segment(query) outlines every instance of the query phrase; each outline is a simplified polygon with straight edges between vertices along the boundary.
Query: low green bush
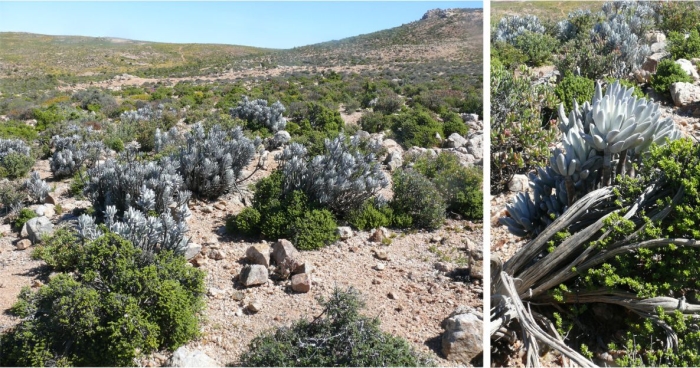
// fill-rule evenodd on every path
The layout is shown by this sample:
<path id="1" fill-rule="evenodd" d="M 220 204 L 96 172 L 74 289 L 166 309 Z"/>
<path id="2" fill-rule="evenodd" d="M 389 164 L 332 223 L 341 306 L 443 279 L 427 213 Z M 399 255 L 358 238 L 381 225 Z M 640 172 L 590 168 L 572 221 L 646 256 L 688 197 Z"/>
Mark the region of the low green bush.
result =
<path id="1" fill-rule="evenodd" d="M 492 63 L 497 59 L 501 64 L 501 65 L 508 69 L 513 69 L 518 66 L 524 64 L 528 58 L 523 52 L 514 46 L 504 41 L 494 41 L 491 46 L 491 53 Z"/>
<path id="2" fill-rule="evenodd" d="M 27 288 L 22 291 L 11 311 L 23 320 L 0 337 L 0 366 L 134 366 L 136 357 L 163 349 L 174 349 L 199 335 L 200 314 L 204 305 L 204 272 L 188 266 L 185 259 L 168 251 L 161 252 L 151 258 L 145 257 L 141 250 L 117 235 L 109 233 L 93 241 L 79 242 L 75 236 L 64 230 L 59 231 L 34 253 L 38 258 L 45 259 L 53 271 L 60 273 L 35 292 Z"/>
<path id="3" fill-rule="evenodd" d="M 360 230 L 367 230 L 385 226 L 392 226 L 393 210 L 388 206 L 378 207 L 373 200 L 369 200 L 364 203 L 360 209 L 352 211 L 346 216 L 346 219 L 349 224 Z"/>
<path id="4" fill-rule="evenodd" d="M 446 216 L 446 203 L 439 191 L 428 178 L 416 171 L 399 169 L 393 175 L 393 185 L 394 195 L 391 205 L 394 212 L 394 216 L 410 216 L 412 226 L 419 228 L 436 229 L 440 227 L 444 221 Z"/>
<path id="5" fill-rule="evenodd" d="M 441 115 L 443 122 L 443 129 L 445 138 L 449 137 L 452 133 L 457 133 L 465 138 L 468 132 L 468 128 L 464 121 L 459 114 L 455 113 L 451 111 L 449 111 Z"/>
<path id="6" fill-rule="evenodd" d="M 700 34 L 698 29 L 692 29 L 686 39 L 685 34 L 677 32 L 671 32 L 668 37 L 668 44 L 667 49 L 674 61 L 682 58 L 690 60 L 690 59 L 700 57 Z"/>
<path id="7" fill-rule="evenodd" d="M 650 84 L 656 92 L 669 96 L 670 94 L 670 85 L 677 82 L 692 82 L 692 77 L 687 74 L 681 67 L 672 60 L 665 59 L 661 61 L 658 66 L 656 74 L 652 75 L 651 78 Z"/>
<path id="8" fill-rule="evenodd" d="M 239 232 L 248 235 L 261 235 L 266 238 L 275 240 L 284 238 L 290 241 L 300 250 L 312 250 L 321 248 L 337 240 L 337 224 L 332 213 L 326 209 L 320 208 L 309 200 L 305 193 L 298 190 L 284 195 L 281 171 L 275 171 L 272 175 L 259 181 L 256 185 L 252 208 L 245 209 L 240 215 L 230 218 L 227 222 L 227 231 L 234 233 Z"/>
<path id="9" fill-rule="evenodd" d="M 559 84 L 554 89 L 554 93 L 565 106 L 567 112 L 572 111 L 574 98 L 575 100 L 580 103 L 591 100 L 595 91 L 595 81 L 583 76 L 575 76 L 569 71 L 567 71 Z"/>
<path id="10" fill-rule="evenodd" d="M 671 1 L 667 2 L 660 2 L 658 9 L 658 16 L 660 17 L 659 28 L 667 35 L 673 32 L 685 33 L 690 31 L 700 24 L 700 9 L 696 2 L 676 2 Z"/>
<path id="11" fill-rule="evenodd" d="M 422 110 L 414 110 L 391 116 L 391 128 L 395 137 L 406 149 L 414 146 L 423 147 L 434 147 L 439 145 L 440 141 L 435 135 L 444 136 L 442 124 L 432 117 L 428 111 Z"/>
<path id="12" fill-rule="evenodd" d="M 461 165 L 458 158 L 452 154 L 442 153 L 435 158 L 430 158 L 426 156 L 419 157 L 413 168 L 429 179 L 435 186 L 441 194 L 447 204 L 447 211 L 456 213 L 465 218 L 473 220 L 481 220 L 483 215 L 482 171 L 474 167 L 468 168 Z"/>
<path id="13" fill-rule="evenodd" d="M 31 155 L 25 155 L 18 152 L 12 152 L 0 159 L 0 178 L 4 178 L 13 179 L 20 178 L 26 175 L 34 164 L 35 160 Z"/>
<path id="14" fill-rule="evenodd" d="M 35 128 L 22 122 L 18 121 L 11 120 L 0 125 L 0 138 L 5 139 L 21 139 L 28 143 L 32 142 L 37 138 L 38 134 Z"/>
<path id="15" fill-rule="evenodd" d="M 557 39 L 547 34 L 527 31 L 516 38 L 514 46 L 524 54 L 525 58 L 525 63 L 530 66 L 538 67 L 549 63 L 551 60 L 555 49 L 558 45 Z"/>
<path id="16" fill-rule="evenodd" d="M 359 121 L 359 123 L 364 131 L 371 133 L 377 133 L 382 132 L 390 127 L 390 120 L 383 113 L 379 112 L 367 112 L 362 115 Z"/>
<path id="17" fill-rule="evenodd" d="M 21 230 L 26 222 L 33 218 L 39 217 L 38 216 L 38 214 L 34 211 L 28 208 L 24 208 L 19 211 L 19 212 L 14 222 L 14 225 L 17 230 Z"/>
<path id="18" fill-rule="evenodd" d="M 371 318 L 360 315 L 358 310 L 365 306 L 356 290 L 351 288 L 346 291 L 336 288 L 328 300 L 318 299 L 323 308 L 323 313 L 311 322 L 303 318 L 289 327 L 282 327 L 276 330 L 264 333 L 253 339 L 241 357 L 241 366 L 298 366 L 302 367 L 333 366 L 428 366 L 434 363 L 414 350 L 407 341 L 381 331 L 379 318 Z"/>

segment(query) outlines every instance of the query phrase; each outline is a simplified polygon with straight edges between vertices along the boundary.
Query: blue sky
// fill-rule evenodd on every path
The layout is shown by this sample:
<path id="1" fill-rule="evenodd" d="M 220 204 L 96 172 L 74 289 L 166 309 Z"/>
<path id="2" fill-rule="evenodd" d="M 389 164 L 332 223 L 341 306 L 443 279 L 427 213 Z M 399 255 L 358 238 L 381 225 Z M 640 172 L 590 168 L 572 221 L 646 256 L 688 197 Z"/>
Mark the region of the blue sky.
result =
<path id="1" fill-rule="evenodd" d="M 274 48 L 289 48 L 349 37 L 394 27 L 419 19 L 428 10 L 436 8 L 482 8 L 482 2 L 449 1 L 325 2 L 163 2 L 8 2 L 0 1 L 0 31 L 25 32 L 54 35 L 73 35 L 103 37 L 114 37 L 148 41 L 180 43 L 219 43 Z"/>

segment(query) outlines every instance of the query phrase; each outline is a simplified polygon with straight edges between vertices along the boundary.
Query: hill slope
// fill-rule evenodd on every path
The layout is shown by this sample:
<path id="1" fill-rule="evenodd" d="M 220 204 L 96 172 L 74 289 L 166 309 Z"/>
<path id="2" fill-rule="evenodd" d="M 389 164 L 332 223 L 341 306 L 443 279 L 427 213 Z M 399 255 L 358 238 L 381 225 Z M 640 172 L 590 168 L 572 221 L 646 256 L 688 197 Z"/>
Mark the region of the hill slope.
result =
<path id="1" fill-rule="evenodd" d="M 54 36 L 25 33 L 2 32 L 0 36 L 0 74 L 5 77 L 34 75 L 39 73 L 59 75 L 61 74 L 90 75 L 97 73 L 133 73 L 145 69 L 183 66 L 189 63 L 208 62 L 245 55 L 258 54 L 270 50 L 246 46 L 201 44 L 178 44 L 137 41 L 114 38 L 100 38 L 76 36 Z"/>

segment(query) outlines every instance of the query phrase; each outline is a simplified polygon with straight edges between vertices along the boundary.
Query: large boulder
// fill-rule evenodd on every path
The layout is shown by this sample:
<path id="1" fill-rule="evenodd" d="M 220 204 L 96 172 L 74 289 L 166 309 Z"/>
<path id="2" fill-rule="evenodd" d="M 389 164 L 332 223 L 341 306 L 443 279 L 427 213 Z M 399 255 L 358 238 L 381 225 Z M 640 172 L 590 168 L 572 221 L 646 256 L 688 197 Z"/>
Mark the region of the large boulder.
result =
<path id="1" fill-rule="evenodd" d="M 170 360 L 168 366 L 173 367 L 220 367 L 219 363 L 202 352 L 198 350 L 191 350 L 183 346 L 176 350 Z"/>
<path id="2" fill-rule="evenodd" d="M 700 77 L 697 72 L 696 68 L 692 63 L 690 60 L 684 59 L 679 59 L 674 62 L 677 64 L 682 68 L 685 73 L 693 78 L 693 80 L 697 81 Z"/>
<path id="3" fill-rule="evenodd" d="M 483 135 L 477 135 L 468 140 L 466 147 L 467 147 L 469 153 L 473 155 L 477 160 L 481 160 L 483 157 Z"/>
<path id="4" fill-rule="evenodd" d="M 311 284 L 311 281 L 308 273 L 301 273 L 292 276 L 291 283 L 292 290 L 296 292 L 305 293 L 309 292 Z"/>
<path id="5" fill-rule="evenodd" d="M 680 82 L 675 83 L 671 84 L 670 89 L 671 96 L 673 100 L 675 106 L 682 107 L 687 106 L 696 102 L 700 101 L 700 86 L 697 86 L 690 83 Z"/>
<path id="6" fill-rule="evenodd" d="M 26 236 L 35 244 L 41 241 L 42 236 L 48 236 L 53 235 L 54 227 L 50 220 L 47 217 L 43 216 L 34 218 L 33 218 L 26 222 L 23 228 L 22 233 L 26 233 Z"/>
<path id="7" fill-rule="evenodd" d="M 197 243 L 190 242 L 187 247 L 184 255 L 187 260 L 191 260 L 200 253 L 202 249 L 202 245 L 201 245 Z"/>
<path id="8" fill-rule="evenodd" d="M 387 166 L 389 170 L 393 172 L 399 168 L 403 165 L 403 156 L 400 152 L 394 151 L 389 154 L 384 162 Z"/>
<path id="9" fill-rule="evenodd" d="M 482 319 L 477 311 L 467 307 L 460 307 L 442 322 L 442 326 L 445 330 L 442 339 L 442 347 L 443 353 L 448 360 L 467 365 L 474 358 L 483 351 L 482 339 L 483 323 Z"/>
<path id="10" fill-rule="evenodd" d="M 261 285 L 267 283 L 268 279 L 268 271 L 266 267 L 258 264 L 252 265 L 246 265 L 242 270 L 239 276 L 239 280 L 243 285 L 247 287 Z"/>
<path id="11" fill-rule="evenodd" d="M 513 192 L 523 192 L 528 190 L 529 186 L 529 180 L 527 176 L 522 174 L 515 174 L 508 184 L 509 190 Z"/>
<path id="12" fill-rule="evenodd" d="M 281 239 L 272 244 L 272 250 L 271 259 L 277 264 L 277 271 L 281 276 L 286 277 L 297 272 L 297 269 L 304 264 L 300 252 L 296 249 L 292 243 L 285 239 Z"/>

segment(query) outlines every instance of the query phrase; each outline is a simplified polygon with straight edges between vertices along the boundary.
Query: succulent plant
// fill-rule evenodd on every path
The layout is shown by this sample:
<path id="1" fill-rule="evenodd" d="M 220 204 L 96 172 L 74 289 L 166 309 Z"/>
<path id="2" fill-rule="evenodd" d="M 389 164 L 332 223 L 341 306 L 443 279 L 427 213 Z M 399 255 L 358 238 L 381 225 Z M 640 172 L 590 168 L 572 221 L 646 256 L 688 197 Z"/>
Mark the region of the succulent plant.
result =
<path id="1" fill-rule="evenodd" d="M 520 194 L 512 205 L 506 206 L 510 217 L 500 219 L 515 235 L 537 234 L 577 200 L 592 190 L 613 185 L 616 175 L 634 175 L 634 163 L 638 163 L 653 143 L 660 144 L 680 138 L 681 134 L 670 118 L 662 118 L 658 104 L 633 96 L 633 88 L 625 89 L 618 81 L 609 86 L 604 96 L 601 84 L 597 83 L 592 102 L 580 106 L 574 100 L 574 108 L 567 117 L 563 104 L 559 106 L 559 119 L 558 126 L 562 133 L 561 147 L 553 150 L 549 165 L 530 174 L 530 184 L 534 195 Z"/>

